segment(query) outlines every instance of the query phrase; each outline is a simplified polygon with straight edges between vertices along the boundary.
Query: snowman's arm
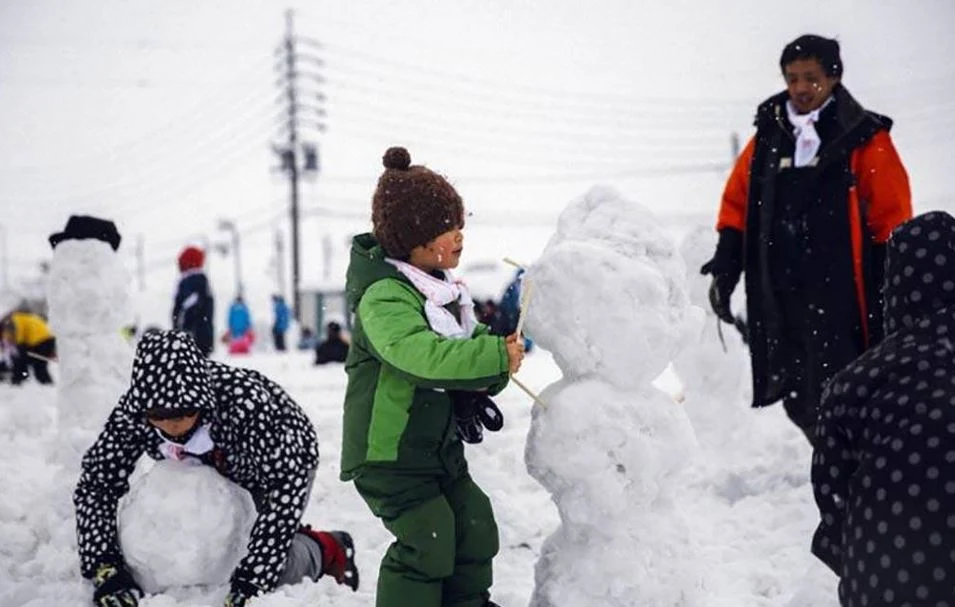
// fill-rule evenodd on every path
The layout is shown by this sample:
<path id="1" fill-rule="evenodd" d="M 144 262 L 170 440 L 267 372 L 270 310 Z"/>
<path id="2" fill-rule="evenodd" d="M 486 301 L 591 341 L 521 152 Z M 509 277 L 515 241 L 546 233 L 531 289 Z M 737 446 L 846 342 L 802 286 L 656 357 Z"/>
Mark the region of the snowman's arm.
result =
<path id="1" fill-rule="evenodd" d="M 382 280 L 372 285 L 362 297 L 358 311 L 370 347 L 376 357 L 410 382 L 420 387 L 468 390 L 480 390 L 507 384 L 508 360 L 504 338 L 485 334 L 474 336 L 468 339 L 449 339 L 432 331 L 426 320 L 420 300 L 412 290 L 397 281 Z"/>
<path id="2" fill-rule="evenodd" d="M 137 461 L 147 447 L 138 421 L 120 405 L 113 410 L 98 438 L 83 457 L 81 475 L 74 493 L 74 503 L 76 511 L 77 539 L 82 575 L 91 579 L 99 566 L 105 563 L 118 564 L 124 562 L 118 540 L 116 512 L 119 500 L 129 489 L 128 479 Z"/>

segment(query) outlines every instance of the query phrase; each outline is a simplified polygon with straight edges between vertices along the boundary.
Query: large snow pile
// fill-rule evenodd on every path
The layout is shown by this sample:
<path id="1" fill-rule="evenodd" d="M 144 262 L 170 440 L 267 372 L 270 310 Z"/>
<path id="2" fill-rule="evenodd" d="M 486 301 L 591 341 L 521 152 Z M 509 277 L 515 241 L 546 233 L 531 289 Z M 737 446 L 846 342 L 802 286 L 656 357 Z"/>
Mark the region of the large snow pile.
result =
<path id="1" fill-rule="evenodd" d="M 172 461 L 161 461 L 133 482 L 118 511 L 119 538 L 123 553 L 135 577 L 146 592 L 153 593 L 179 586 L 226 584 L 235 567 L 244 555 L 250 531 L 255 520 L 255 507 L 248 492 L 221 476 L 214 468 Z"/>
<path id="2" fill-rule="evenodd" d="M 700 605 L 702 574 L 696 559 L 697 548 L 679 502 L 674 499 L 680 472 L 697 446 L 684 410 L 651 384 L 699 328 L 701 312 L 690 305 L 684 289 L 685 268 L 676 248 L 647 210 L 606 188 L 594 188 L 562 212 L 557 232 L 525 278 L 525 290 L 532 293 L 527 316 L 528 334 L 553 354 L 565 378 L 543 391 L 544 406 L 536 405 L 526 450 L 527 469 L 551 494 L 561 516 L 561 526 L 546 542 L 536 570 L 536 587 L 532 605 L 544 607 L 568 605 L 670 607 Z"/>
<path id="3" fill-rule="evenodd" d="M 747 414 L 746 408 L 739 405 L 741 401 L 748 400 L 751 393 L 748 352 L 738 331 L 732 325 L 720 324 L 709 303 L 708 294 L 711 278 L 700 274 L 698 269 L 713 256 L 718 235 L 712 227 L 698 227 L 689 232 L 682 241 L 680 251 L 688 266 L 687 283 L 690 302 L 705 312 L 703 328 L 689 347 L 683 350 L 673 361 L 673 367 L 681 382 L 685 398 L 684 407 L 692 422 L 700 443 L 706 447 L 719 448 L 726 443 L 725 428 L 728 421 L 731 427 L 739 427 L 741 418 Z M 741 283 L 736 291 L 744 291 Z"/>

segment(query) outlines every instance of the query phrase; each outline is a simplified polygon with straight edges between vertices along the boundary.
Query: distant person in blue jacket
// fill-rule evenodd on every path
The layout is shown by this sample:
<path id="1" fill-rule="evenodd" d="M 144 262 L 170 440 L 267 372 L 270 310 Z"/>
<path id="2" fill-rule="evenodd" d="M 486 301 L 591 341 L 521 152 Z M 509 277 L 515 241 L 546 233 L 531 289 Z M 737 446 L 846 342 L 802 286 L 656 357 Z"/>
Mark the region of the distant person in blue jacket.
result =
<path id="1" fill-rule="evenodd" d="M 203 354 L 207 357 L 212 353 L 214 341 L 214 299 L 208 279 L 203 269 L 204 261 L 204 252 L 196 247 L 188 246 L 178 256 L 178 265 L 181 273 L 174 300 L 174 306 L 172 312 L 172 328 L 192 335 Z"/>
<path id="2" fill-rule="evenodd" d="M 505 290 L 500 302 L 497 306 L 496 315 L 491 326 L 491 334 L 506 336 L 515 332 L 520 318 L 521 297 L 524 269 L 519 269 Z M 524 336 L 525 353 L 529 353 L 533 346 L 533 341 Z"/>
<path id="3" fill-rule="evenodd" d="M 274 320 L 272 330 L 275 349 L 278 351 L 286 351 L 285 335 L 289 327 L 291 314 L 290 309 L 283 296 L 275 293 L 272 297 Z"/>
<path id="4" fill-rule="evenodd" d="M 242 296 L 237 295 L 230 307 L 228 317 L 228 328 L 227 341 L 229 345 L 229 352 L 232 354 L 247 354 L 250 350 L 255 337 L 249 310 Z"/>

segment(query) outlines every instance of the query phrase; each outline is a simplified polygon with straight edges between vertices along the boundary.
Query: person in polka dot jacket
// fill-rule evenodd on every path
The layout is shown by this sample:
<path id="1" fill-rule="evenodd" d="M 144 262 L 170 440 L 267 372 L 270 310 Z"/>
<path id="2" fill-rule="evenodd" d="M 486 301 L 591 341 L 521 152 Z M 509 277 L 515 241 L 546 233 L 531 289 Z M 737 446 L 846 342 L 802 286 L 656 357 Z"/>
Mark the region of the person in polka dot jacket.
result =
<path id="1" fill-rule="evenodd" d="M 304 413 L 282 388 L 256 371 L 235 368 L 206 359 L 191 335 L 180 331 L 147 331 L 136 349 L 131 385 L 109 417 L 102 432 L 83 458 L 81 475 L 74 494 L 81 573 L 95 583 L 94 604 L 100 607 L 134 607 L 143 594 L 125 565 L 118 540 L 116 518 L 118 500 L 129 490 L 128 478 L 143 453 L 157 459 L 198 459 L 249 491 L 258 510 L 245 555 L 232 576 L 226 607 L 242 607 L 250 598 L 284 584 L 297 583 L 306 577 L 316 580 L 326 573 L 355 590 L 359 587 L 352 540 L 348 533 L 317 531 L 301 526 L 301 516 L 307 504 L 319 458 L 316 431 Z"/>
<path id="2" fill-rule="evenodd" d="M 940 211 L 923 214 L 895 228 L 888 243 L 884 297 L 885 341 L 863 355 L 834 377 L 823 396 L 812 467 L 812 485 L 822 519 L 813 538 L 812 551 L 840 577 L 839 598 L 844 607 L 871 605 L 955 607 L 955 439 L 955 217 Z"/>

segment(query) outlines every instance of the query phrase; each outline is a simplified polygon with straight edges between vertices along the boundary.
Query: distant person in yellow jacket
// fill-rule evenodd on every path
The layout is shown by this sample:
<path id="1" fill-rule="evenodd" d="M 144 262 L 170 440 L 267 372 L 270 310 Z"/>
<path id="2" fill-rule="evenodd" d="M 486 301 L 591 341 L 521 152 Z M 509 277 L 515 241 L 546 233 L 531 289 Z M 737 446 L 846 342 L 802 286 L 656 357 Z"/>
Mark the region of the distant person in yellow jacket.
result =
<path id="1" fill-rule="evenodd" d="M 38 315 L 26 312 L 13 312 L 0 321 L 3 341 L 15 349 L 14 354 L 11 383 L 17 385 L 27 378 L 31 367 L 35 378 L 40 384 L 49 384 L 53 382 L 48 367 L 48 361 L 56 358 L 55 338 L 46 322 Z"/>

